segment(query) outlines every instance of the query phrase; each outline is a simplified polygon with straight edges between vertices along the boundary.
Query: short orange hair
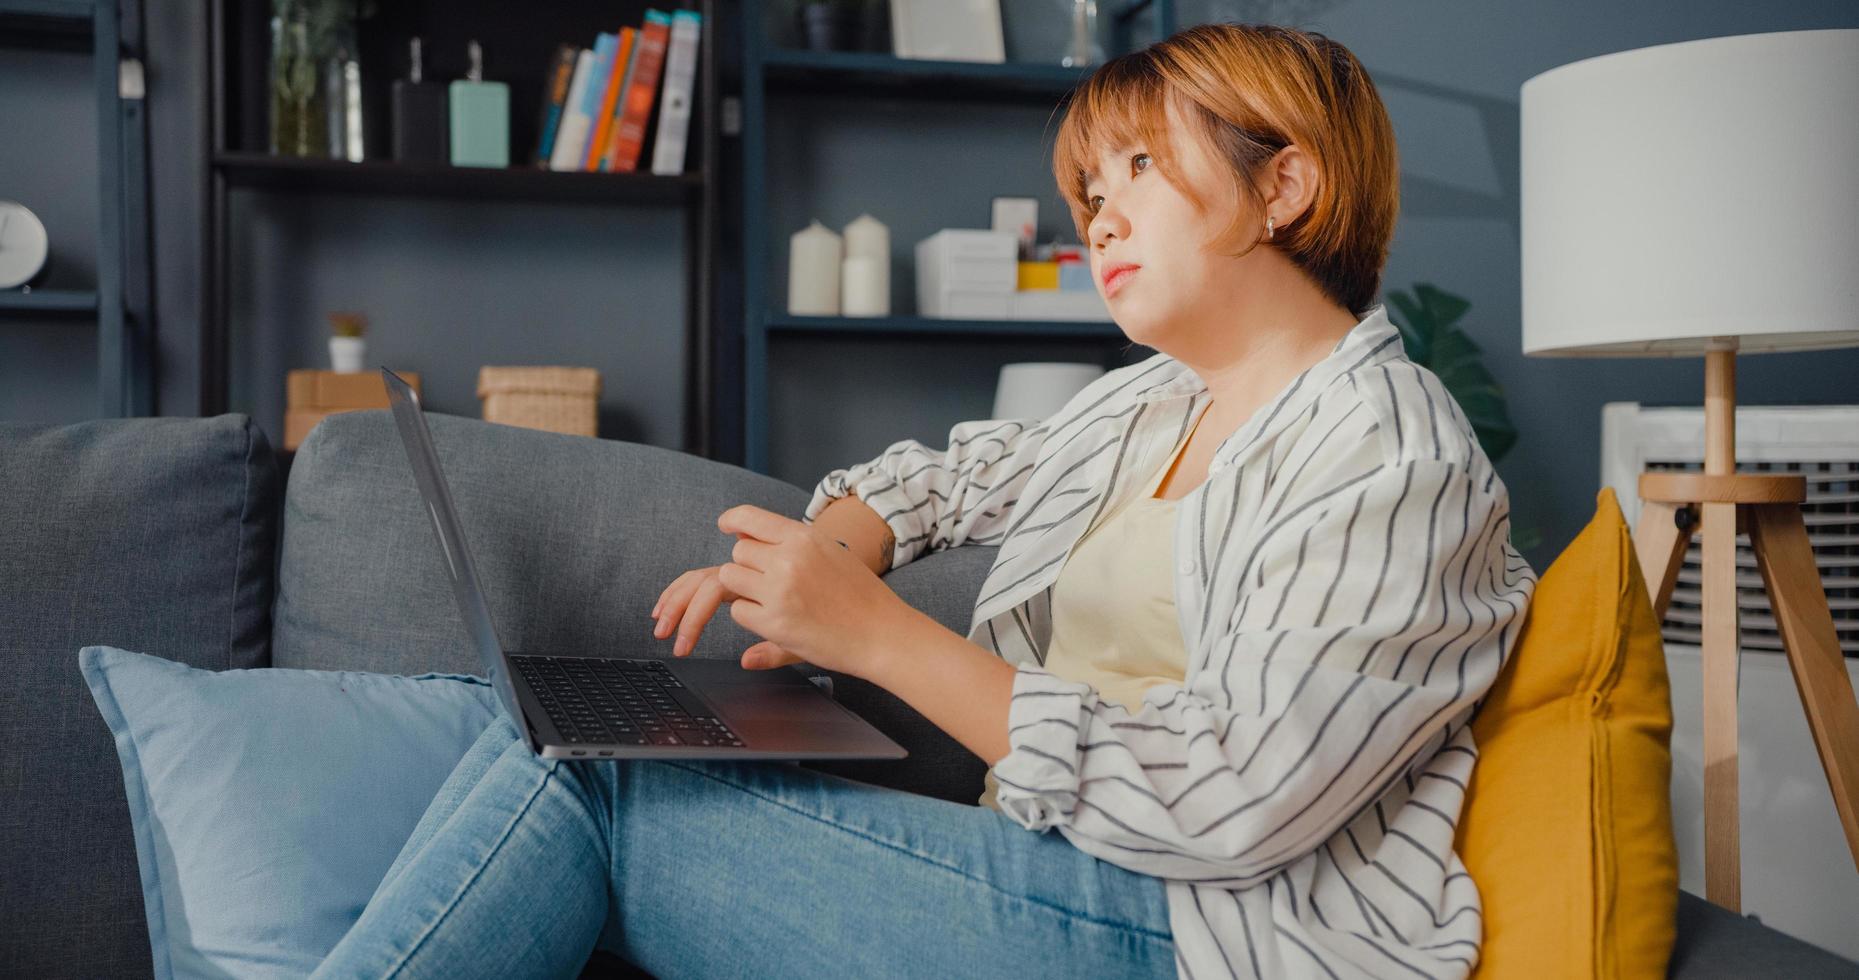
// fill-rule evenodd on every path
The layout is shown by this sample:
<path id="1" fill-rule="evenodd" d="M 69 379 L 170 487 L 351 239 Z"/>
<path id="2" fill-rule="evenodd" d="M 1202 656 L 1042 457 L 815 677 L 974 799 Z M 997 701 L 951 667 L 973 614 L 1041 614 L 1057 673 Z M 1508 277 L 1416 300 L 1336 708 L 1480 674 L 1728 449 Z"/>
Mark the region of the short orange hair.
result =
<path id="1" fill-rule="evenodd" d="M 1053 171 L 1083 243 L 1092 217 L 1084 189 L 1102 149 L 1140 148 L 1187 198 L 1205 207 L 1206 198 L 1180 179 L 1181 168 L 1170 166 L 1169 105 L 1216 159 L 1228 162 L 1238 192 L 1262 209 L 1258 183 L 1265 166 L 1282 147 L 1293 142 L 1310 155 L 1319 174 L 1313 200 L 1302 216 L 1276 228 L 1268 246 L 1278 248 L 1331 299 L 1361 318 L 1374 304 L 1399 209 L 1398 161 L 1392 127 L 1374 84 L 1350 50 L 1321 34 L 1272 25 L 1210 24 L 1191 27 L 1153 45 L 1105 62 L 1074 89 L 1054 146 Z M 1212 244 L 1226 251 L 1258 246 L 1266 233 L 1238 217 Z"/>

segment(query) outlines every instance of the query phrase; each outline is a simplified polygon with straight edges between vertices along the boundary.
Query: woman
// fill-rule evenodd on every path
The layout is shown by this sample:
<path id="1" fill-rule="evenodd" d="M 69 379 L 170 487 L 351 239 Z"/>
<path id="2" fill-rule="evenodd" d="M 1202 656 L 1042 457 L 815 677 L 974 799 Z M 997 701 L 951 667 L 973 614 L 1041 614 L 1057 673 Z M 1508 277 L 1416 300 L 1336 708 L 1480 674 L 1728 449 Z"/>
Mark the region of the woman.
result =
<path id="1" fill-rule="evenodd" d="M 940 453 L 904 440 L 875 460 L 826 475 L 799 522 L 746 505 L 723 512 L 717 526 L 738 538 L 729 563 L 679 576 L 654 609 L 654 634 L 685 656 L 718 608 L 763 639 L 742 655 L 750 669 L 806 662 L 885 686 L 991 764 L 983 807 L 965 807 L 777 764 L 538 760 L 500 719 L 458 765 L 351 933 L 334 949 L 318 976 L 572 975 L 596 945 L 663 975 L 1466 976 L 1482 940 L 1478 892 L 1451 845 L 1475 751 L 1468 722 L 1516 637 L 1536 576 L 1509 543 L 1507 495 L 1462 413 L 1434 375 L 1410 362 L 1375 295 L 1397 212 L 1395 146 L 1382 103 L 1354 56 L 1323 36 L 1273 27 L 1201 26 L 1104 65 L 1077 90 L 1055 146 L 1054 169 L 1116 323 L 1159 355 L 1096 380 L 1050 419 L 963 422 Z M 1000 546 L 965 638 L 903 604 L 877 576 L 928 552 L 972 543 Z"/>

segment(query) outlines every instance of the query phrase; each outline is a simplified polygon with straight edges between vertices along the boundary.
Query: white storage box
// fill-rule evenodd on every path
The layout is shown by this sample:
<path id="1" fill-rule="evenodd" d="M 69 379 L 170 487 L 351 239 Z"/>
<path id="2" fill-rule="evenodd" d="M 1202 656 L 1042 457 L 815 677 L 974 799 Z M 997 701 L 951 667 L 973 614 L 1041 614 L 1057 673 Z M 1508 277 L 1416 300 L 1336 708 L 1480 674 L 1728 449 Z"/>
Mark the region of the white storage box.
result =
<path id="1" fill-rule="evenodd" d="M 1012 233 L 978 229 L 945 229 L 918 242 L 915 248 L 918 311 L 923 316 L 1006 316 L 1005 295 L 1014 292 L 1017 284 L 1017 237 Z M 998 304 L 985 298 L 988 293 L 1000 296 Z"/>

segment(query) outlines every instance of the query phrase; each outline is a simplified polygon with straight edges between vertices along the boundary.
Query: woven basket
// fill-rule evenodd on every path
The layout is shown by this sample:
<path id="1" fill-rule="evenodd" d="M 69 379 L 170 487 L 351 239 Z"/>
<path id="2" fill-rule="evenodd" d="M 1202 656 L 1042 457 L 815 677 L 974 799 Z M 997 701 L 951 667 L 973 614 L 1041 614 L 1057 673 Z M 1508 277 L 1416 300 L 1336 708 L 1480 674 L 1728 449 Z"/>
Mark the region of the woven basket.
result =
<path id="1" fill-rule="evenodd" d="M 602 383 L 597 369 L 582 367 L 508 367 L 486 366 L 480 369 L 476 392 L 483 403 L 483 418 L 491 422 L 575 435 L 597 436 L 597 403 Z"/>

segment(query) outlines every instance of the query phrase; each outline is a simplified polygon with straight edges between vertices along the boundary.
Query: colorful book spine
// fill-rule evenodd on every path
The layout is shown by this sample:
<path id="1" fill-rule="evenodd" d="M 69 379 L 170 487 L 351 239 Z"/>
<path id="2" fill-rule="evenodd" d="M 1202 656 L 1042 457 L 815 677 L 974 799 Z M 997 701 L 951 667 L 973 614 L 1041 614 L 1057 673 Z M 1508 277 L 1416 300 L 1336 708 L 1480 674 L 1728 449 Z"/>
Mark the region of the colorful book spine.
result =
<path id="1" fill-rule="evenodd" d="M 560 44 L 557 48 L 548 73 L 542 105 L 540 135 L 532 163 L 537 167 L 546 169 L 550 164 L 554 141 L 577 67 L 580 49 L 571 44 Z"/>
<path id="2" fill-rule="evenodd" d="M 593 59 L 580 98 L 570 97 L 551 157 L 551 170 L 581 171 L 594 125 L 595 117 L 618 46 L 618 35 L 603 32 L 598 35 L 593 52 Z"/>
<path id="3" fill-rule="evenodd" d="M 619 172 L 636 171 L 658 89 L 671 29 L 671 16 L 663 11 L 648 8 L 635 61 L 636 65 L 621 105 L 620 112 L 607 152 L 607 169 Z"/>
<path id="4" fill-rule="evenodd" d="M 612 69 L 595 115 L 594 129 L 583 158 L 581 170 L 596 171 L 601 169 L 601 162 L 613 124 L 615 109 L 630 73 L 638 32 L 634 27 L 622 27 L 619 37 L 619 43 Z"/>
<path id="5" fill-rule="evenodd" d="M 701 12 L 678 9 L 673 14 L 665 67 L 663 93 L 654 141 L 651 174 L 674 176 L 683 173 L 702 23 Z"/>

